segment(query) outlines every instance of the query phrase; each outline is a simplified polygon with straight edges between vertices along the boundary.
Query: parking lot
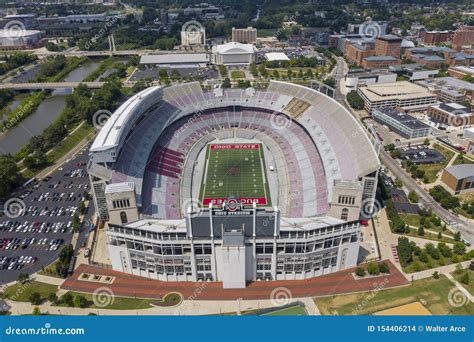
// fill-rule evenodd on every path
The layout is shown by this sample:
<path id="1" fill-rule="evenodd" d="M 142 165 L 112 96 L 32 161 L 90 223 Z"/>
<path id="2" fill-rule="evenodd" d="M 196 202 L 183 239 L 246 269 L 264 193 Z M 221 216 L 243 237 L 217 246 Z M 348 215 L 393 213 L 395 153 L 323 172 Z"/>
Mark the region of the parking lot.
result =
<path id="1" fill-rule="evenodd" d="M 87 153 L 84 149 L 74 159 L 67 162 L 48 177 L 33 181 L 14 194 L 14 196 L 5 202 L 3 214 L 0 218 L 0 283 L 6 283 L 17 279 L 20 273 L 33 273 L 50 264 L 57 259 L 62 248 L 71 242 L 73 231 L 73 218 L 76 212 L 79 216 L 79 203 L 83 200 L 84 192 L 90 192 L 90 187 L 86 169 Z M 85 208 L 85 219 L 88 223 L 87 227 L 82 224 L 78 244 L 82 243 L 91 228 L 90 219 L 93 211 L 89 208 Z"/>

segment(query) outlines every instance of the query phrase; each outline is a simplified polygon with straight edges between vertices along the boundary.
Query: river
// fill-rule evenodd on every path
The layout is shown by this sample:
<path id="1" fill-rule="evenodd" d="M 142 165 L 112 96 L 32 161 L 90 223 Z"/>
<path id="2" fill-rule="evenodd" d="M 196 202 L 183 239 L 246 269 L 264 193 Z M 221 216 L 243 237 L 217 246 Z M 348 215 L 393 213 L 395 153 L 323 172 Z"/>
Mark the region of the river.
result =
<path id="1" fill-rule="evenodd" d="M 33 136 L 40 134 L 46 128 L 62 113 L 66 105 L 64 91 L 54 91 L 52 95 L 44 100 L 32 114 L 16 126 L 4 134 L 0 135 L 0 154 L 4 154 L 9 153 L 13 154 L 21 150 Z M 100 61 L 92 61 L 84 64 L 70 73 L 65 77 L 64 81 L 74 82 L 81 81 L 100 66 Z M 9 107 L 18 106 L 18 101 L 13 101 Z"/>

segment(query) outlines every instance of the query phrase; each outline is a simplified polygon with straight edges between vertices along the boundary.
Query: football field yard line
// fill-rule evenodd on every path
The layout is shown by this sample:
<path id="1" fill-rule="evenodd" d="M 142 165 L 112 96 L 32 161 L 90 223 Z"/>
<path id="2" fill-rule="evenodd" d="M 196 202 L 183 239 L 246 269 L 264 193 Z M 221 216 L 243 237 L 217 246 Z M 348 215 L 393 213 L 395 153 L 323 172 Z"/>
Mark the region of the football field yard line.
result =
<path id="1" fill-rule="evenodd" d="M 266 204 L 270 203 L 269 194 L 266 183 L 265 166 L 262 156 L 262 145 L 258 143 L 258 148 L 214 148 L 211 143 L 207 148 L 206 154 L 207 158 L 206 164 L 205 179 L 201 196 L 201 200 L 214 198 L 217 199 L 226 198 L 233 196 L 244 198 L 265 198 Z"/>

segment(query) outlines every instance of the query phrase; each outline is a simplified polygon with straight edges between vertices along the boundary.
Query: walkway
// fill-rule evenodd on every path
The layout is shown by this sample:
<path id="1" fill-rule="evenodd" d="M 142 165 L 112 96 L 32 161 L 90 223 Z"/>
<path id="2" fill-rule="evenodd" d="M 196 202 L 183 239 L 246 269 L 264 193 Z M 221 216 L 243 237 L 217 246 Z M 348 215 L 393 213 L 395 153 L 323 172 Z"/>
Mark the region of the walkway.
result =
<path id="1" fill-rule="evenodd" d="M 243 289 L 223 289 L 222 283 L 218 282 L 181 282 L 173 281 L 165 282 L 137 276 L 89 265 L 82 264 L 76 270 L 74 274 L 61 285 L 61 289 L 90 293 L 100 287 L 107 286 L 115 295 L 128 297 L 159 298 L 170 292 L 180 292 L 185 298 L 192 297 L 201 300 L 235 300 L 239 298 L 250 299 L 268 299 L 275 295 L 275 289 L 280 289 L 282 293 L 292 298 L 297 298 L 330 295 L 372 290 L 378 286 L 378 282 L 370 279 L 355 280 L 352 275 L 353 269 L 349 269 L 305 280 L 275 281 L 253 282 Z M 407 280 L 390 261 L 386 261 L 392 273 L 378 278 L 382 282 L 387 282 L 386 287 L 393 287 L 408 284 Z M 96 274 L 106 276 L 115 276 L 113 284 L 108 284 L 79 280 L 82 273 Z M 197 297 L 196 289 L 201 289 Z"/>

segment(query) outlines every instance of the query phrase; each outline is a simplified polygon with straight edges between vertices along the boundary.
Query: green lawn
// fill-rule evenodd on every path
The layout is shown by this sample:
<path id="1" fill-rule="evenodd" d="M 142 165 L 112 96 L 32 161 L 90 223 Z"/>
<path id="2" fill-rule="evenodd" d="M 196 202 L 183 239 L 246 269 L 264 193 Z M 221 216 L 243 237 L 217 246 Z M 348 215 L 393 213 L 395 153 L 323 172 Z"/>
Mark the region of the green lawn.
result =
<path id="1" fill-rule="evenodd" d="M 232 70 L 231 73 L 231 78 L 234 79 L 245 79 L 245 72 L 240 70 Z"/>
<path id="2" fill-rule="evenodd" d="M 342 295 L 323 297 L 316 297 L 314 300 L 323 315 L 349 315 L 353 314 L 362 315 L 369 315 L 379 311 L 422 300 L 426 303 L 425 307 L 434 315 L 472 315 L 474 312 L 474 303 L 468 303 L 459 307 L 451 306 L 448 301 L 449 292 L 455 287 L 453 283 L 441 274 L 439 279 L 429 278 L 414 281 L 413 284 L 397 288 L 382 290 L 378 292 L 369 292 L 346 295 Z"/>
<path id="3" fill-rule="evenodd" d="M 474 295 L 474 271 L 470 270 L 465 270 L 459 273 L 453 272 L 451 274 L 462 286 L 468 290 L 471 295 Z M 461 279 L 465 272 L 467 272 L 469 275 L 469 284 L 465 284 L 461 282 Z"/>
<path id="4" fill-rule="evenodd" d="M 454 152 L 438 144 L 433 144 L 433 148 L 437 150 L 444 155 L 446 159 L 441 163 L 420 165 L 419 164 L 418 169 L 423 170 L 425 171 L 425 175 L 428 179 L 428 183 L 430 183 L 434 182 L 439 171 L 446 167 L 446 166 L 455 154 Z"/>
<path id="5" fill-rule="evenodd" d="M 269 313 L 264 314 L 261 316 L 307 316 L 307 313 L 305 309 L 301 306 L 295 306 L 293 307 L 280 309 L 280 310 L 273 311 Z"/>
<path id="6" fill-rule="evenodd" d="M 46 299 L 51 292 L 55 293 L 57 290 L 57 286 L 55 285 L 48 284 L 35 281 L 31 281 L 23 284 L 17 283 L 6 288 L 2 296 L 11 300 L 16 301 L 29 302 L 30 295 L 35 292 L 39 292 L 43 299 Z"/>
<path id="7" fill-rule="evenodd" d="M 150 308 L 152 307 L 152 303 L 158 302 L 158 300 L 154 299 L 135 298 L 127 297 L 121 297 L 115 296 L 112 298 L 111 296 L 109 300 L 105 299 L 103 300 L 111 303 L 107 306 L 101 307 L 103 306 L 98 307 L 94 304 L 93 300 L 93 296 L 92 294 L 73 292 L 69 292 L 74 296 L 84 296 L 87 301 L 86 308 L 92 309 L 97 308 L 101 309 L 122 310 L 134 310 Z M 67 306 L 64 304 L 60 304 L 57 306 Z"/>
<path id="8" fill-rule="evenodd" d="M 266 205 L 271 205 L 268 187 L 265 174 L 262 148 L 262 144 L 251 144 L 254 148 L 227 148 L 235 145 L 233 144 L 218 144 L 208 146 L 206 154 L 207 163 L 206 172 L 204 176 L 205 180 L 201 190 L 203 202 L 206 206 L 210 199 L 224 199 L 233 196 L 240 198 L 266 198 Z M 222 148 L 213 148 L 217 146 Z"/>
<path id="9" fill-rule="evenodd" d="M 48 155 L 48 162 L 53 163 L 59 159 L 71 150 L 75 146 L 86 137 L 90 136 L 91 138 L 94 131 L 94 127 L 88 124 L 84 123 L 81 127 L 77 129 L 74 133 L 70 135 L 58 144 L 54 148 Z"/>
<path id="10" fill-rule="evenodd" d="M 420 215 L 414 214 L 407 214 L 399 213 L 400 218 L 407 224 L 410 226 L 417 228 L 420 226 Z M 454 236 L 453 232 L 448 229 L 444 231 L 442 231 L 442 228 L 433 224 L 429 228 L 425 228 L 425 230 L 430 230 L 438 232 L 443 232 L 441 233 L 445 235 Z M 436 238 L 436 234 L 434 234 L 434 238 Z"/>

